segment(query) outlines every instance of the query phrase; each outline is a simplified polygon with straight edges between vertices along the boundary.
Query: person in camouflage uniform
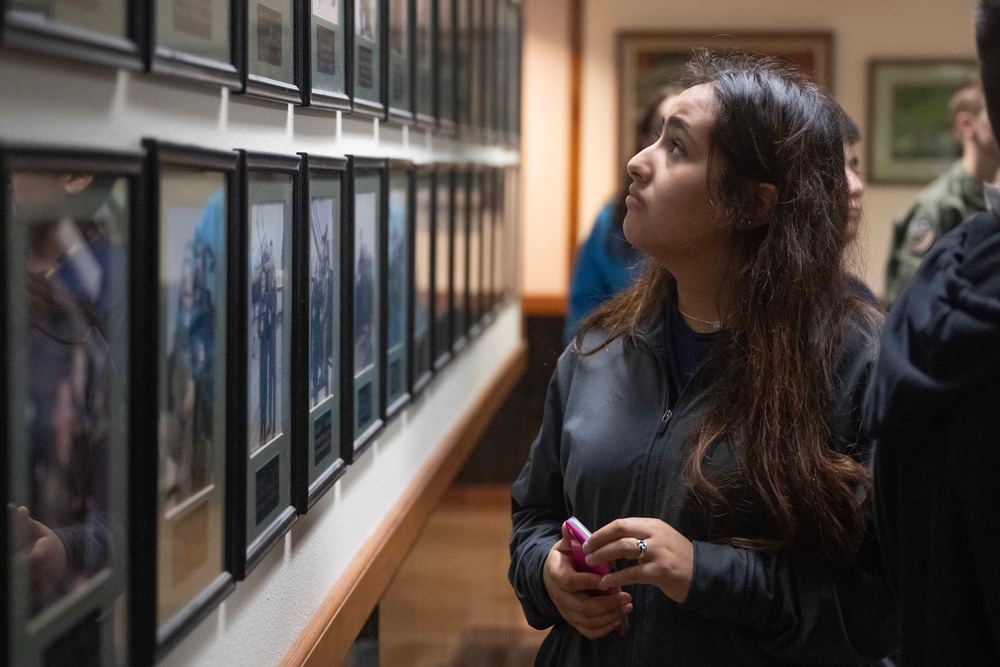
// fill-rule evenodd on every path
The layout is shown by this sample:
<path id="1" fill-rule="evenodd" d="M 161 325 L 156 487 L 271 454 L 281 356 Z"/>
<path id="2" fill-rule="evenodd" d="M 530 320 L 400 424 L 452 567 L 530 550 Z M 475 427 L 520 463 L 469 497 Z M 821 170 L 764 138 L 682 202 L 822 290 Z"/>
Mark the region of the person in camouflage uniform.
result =
<path id="1" fill-rule="evenodd" d="M 992 181 L 1000 165 L 1000 151 L 987 114 L 981 82 L 977 77 L 969 82 L 955 93 L 949 104 L 957 138 L 962 142 L 962 157 L 944 174 L 926 188 L 911 207 L 894 225 L 892 244 L 886 271 L 885 300 L 890 307 L 918 269 L 923 258 L 937 240 L 971 215 L 987 210 L 982 188 L 984 182 Z"/>

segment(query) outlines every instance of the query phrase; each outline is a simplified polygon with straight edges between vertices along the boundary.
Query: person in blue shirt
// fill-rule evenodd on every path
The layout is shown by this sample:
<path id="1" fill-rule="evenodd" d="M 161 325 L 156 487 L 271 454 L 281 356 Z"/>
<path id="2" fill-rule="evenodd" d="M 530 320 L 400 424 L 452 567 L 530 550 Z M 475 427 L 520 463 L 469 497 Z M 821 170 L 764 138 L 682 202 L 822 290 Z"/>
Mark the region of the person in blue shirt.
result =
<path id="1" fill-rule="evenodd" d="M 592 311 L 616 294 L 630 286 L 639 273 L 642 255 L 625 239 L 622 226 L 626 213 L 625 200 L 632 179 L 626 177 L 621 188 L 614 199 L 606 204 L 599 213 L 589 237 L 579 250 L 570 283 L 569 304 L 564 329 L 564 343 L 568 345 L 576 333 L 582 320 Z M 656 142 L 667 104 L 685 89 L 681 86 L 671 85 L 663 88 L 646 110 L 636 127 L 636 153 Z"/>

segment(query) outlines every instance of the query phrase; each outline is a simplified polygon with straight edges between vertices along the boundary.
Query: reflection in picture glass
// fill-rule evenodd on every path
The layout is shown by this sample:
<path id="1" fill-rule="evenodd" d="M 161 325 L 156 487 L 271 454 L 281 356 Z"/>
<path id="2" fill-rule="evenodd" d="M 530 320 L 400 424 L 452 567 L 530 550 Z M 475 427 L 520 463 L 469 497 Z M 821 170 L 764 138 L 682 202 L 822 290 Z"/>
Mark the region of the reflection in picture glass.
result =
<path id="1" fill-rule="evenodd" d="M 310 290 L 309 294 L 310 386 L 310 410 L 334 393 L 334 384 L 337 379 L 334 375 L 334 335 L 335 317 L 334 306 L 335 300 L 334 259 L 336 255 L 334 244 L 334 223 L 335 199 L 331 197 L 313 197 L 310 201 Z"/>
<path id="2" fill-rule="evenodd" d="M 375 42 L 377 40 L 378 28 L 377 0 L 355 0 L 355 33 L 361 38 Z"/>
<path id="3" fill-rule="evenodd" d="M 375 364 L 375 316 L 377 284 L 375 257 L 377 238 L 377 194 L 373 192 L 358 192 L 355 197 L 355 243 L 354 266 L 354 371 L 356 376 Z"/>
<path id="4" fill-rule="evenodd" d="M 339 25 L 340 21 L 340 0 L 312 0 L 312 10 L 314 15 L 323 19 L 335 25 Z"/>
<path id="5" fill-rule="evenodd" d="M 281 355 L 283 335 L 282 298 L 283 274 L 282 258 L 284 250 L 285 202 L 254 203 L 250 208 L 250 327 L 249 374 L 249 431 L 250 453 L 254 452 L 281 433 L 280 425 L 282 409 L 279 387 L 279 376 L 283 371 Z"/>
<path id="6" fill-rule="evenodd" d="M 14 394 L 25 401 L 15 411 L 24 421 L 23 470 L 11 470 L 12 497 L 8 499 L 10 530 L 10 573 L 27 564 L 28 581 L 9 581 L 13 591 L 23 587 L 28 595 L 25 612 L 32 617 L 91 583 L 96 575 L 117 565 L 115 555 L 125 549 L 120 522 L 125 508 L 114 506 L 110 460 L 125 439 L 122 387 L 126 342 L 126 284 L 127 183 L 124 178 L 98 175 L 14 172 L 11 177 L 12 221 L 24 235 L 24 245 L 14 251 L 24 272 L 10 280 L 11 301 L 23 304 L 24 314 L 15 316 L 14 340 L 19 342 L 24 368 L 12 370 L 11 382 L 25 383 Z M 113 573 L 124 588 L 124 572 Z M 61 559 L 49 546 L 60 546 Z"/>

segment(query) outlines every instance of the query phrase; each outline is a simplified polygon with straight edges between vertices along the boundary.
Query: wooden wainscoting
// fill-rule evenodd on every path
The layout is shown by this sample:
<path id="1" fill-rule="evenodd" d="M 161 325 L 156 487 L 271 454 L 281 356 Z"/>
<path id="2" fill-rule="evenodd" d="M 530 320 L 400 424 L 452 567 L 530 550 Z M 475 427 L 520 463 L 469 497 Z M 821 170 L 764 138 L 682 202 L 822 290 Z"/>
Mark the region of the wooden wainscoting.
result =
<path id="1" fill-rule="evenodd" d="M 352 643 L 415 543 L 431 515 L 500 406 L 525 372 L 527 365 L 527 347 L 523 340 L 495 373 L 486 387 L 480 391 L 469 411 L 446 436 L 393 508 L 359 551 L 285 656 L 281 664 L 286 667 L 328 667 L 342 664 Z"/>

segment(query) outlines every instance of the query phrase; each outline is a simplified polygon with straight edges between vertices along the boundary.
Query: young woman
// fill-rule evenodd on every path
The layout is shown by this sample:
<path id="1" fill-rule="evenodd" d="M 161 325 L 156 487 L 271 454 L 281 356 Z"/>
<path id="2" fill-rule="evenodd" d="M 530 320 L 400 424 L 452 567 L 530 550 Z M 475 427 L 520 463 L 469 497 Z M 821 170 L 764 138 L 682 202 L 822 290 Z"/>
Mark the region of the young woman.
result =
<path id="1" fill-rule="evenodd" d="M 883 657 L 893 647 L 892 612 L 869 535 L 867 444 L 860 441 L 860 402 L 876 349 L 877 311 L 853 295 L 845 281 L 844 248 L 848 240 L 849 196 L 837 107 L 812 84 L 772 62 L 700 55 L 691 63 L 692 86 L 669 104 L 658 141 L 628 163 L 633 182 L 624 229 L 627 239 L 650 259 L 635 286 L 597 310 L 559 361 L 546 402 L 544 423 L 514 489 L 510 578 L 532 627 L 554 626 L 538 654 L 538 664 L 663 665 L 863 664 Z M 564 522 L 574 515 L 595 532 L 584 548 L 593 563 L 616 561 L 620 570 L 605 577 L 576 571 Z M 631 630 L 624 639 L 615 630 L 627 616 Z"/>

